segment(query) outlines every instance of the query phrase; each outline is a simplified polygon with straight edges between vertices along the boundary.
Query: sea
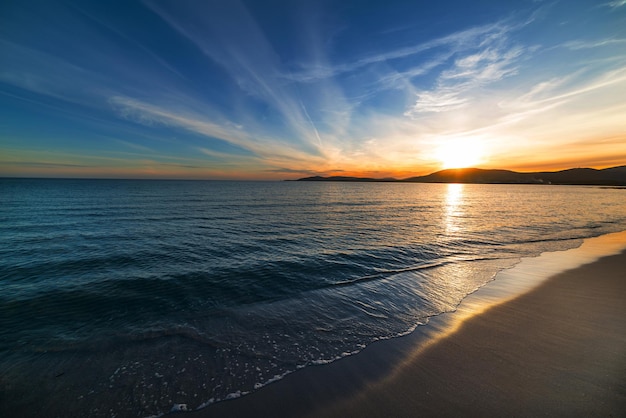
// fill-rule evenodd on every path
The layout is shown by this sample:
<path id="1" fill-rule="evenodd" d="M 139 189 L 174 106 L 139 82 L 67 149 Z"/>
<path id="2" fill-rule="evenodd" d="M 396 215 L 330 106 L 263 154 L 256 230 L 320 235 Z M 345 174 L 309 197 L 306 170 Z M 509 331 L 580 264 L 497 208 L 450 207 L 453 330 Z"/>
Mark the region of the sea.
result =
<path id="1" fill-rule="evenodd" d="M 158 416 L 180 409 L 192 410 L 251 393 L 299 369 L 327 363 L 358 353 L 373 342 L 404 336 L 442 313 L 454 311 L 463 299 L 524 258 L 579 247 L 585 238 L 626 230 L 626 189 L 584 186 L 383 183 L 28 179 L 0 179 L 0 416 Z"/>

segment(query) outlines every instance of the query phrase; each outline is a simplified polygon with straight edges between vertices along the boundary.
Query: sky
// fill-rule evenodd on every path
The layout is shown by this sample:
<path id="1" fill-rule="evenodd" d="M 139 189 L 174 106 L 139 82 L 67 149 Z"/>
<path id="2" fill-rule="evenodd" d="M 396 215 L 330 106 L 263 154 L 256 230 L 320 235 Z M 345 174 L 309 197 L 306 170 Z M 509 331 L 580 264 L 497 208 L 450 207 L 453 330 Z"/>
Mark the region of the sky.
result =
<path id="1" fill-rule="evenodd" d="M 448 168 L 468 166 L 533 171 L 549 171 L 575 167 L 602 168 L 626 164 L 626 0 L 506 0 L 379 1 L 351 0 L 230 0 L 60 1 L 4 0 L 0 2 L 0 176 L 41 177 L 237 179 L 292 179 L 312 175 L 347 175 L 406 178 Z"/>

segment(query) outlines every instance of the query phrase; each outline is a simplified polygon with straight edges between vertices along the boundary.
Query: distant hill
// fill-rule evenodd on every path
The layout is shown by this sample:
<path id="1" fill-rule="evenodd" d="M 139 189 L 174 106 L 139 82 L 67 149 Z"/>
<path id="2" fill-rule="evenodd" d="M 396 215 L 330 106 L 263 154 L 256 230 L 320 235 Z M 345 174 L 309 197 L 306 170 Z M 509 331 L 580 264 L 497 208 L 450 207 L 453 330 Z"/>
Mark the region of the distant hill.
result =
<path id="1" fill-rule="evenodd" d="M 297 181 L 332 181 L 355 182 L 407 182 L 430 183 L 466 183 L 489 184 L 548 184 L 626 186 L 626 165 L 599 170 L 588 168 L 577 168 L 553 172 L 518 172 L 507 170 L 492 170 L 473 168 L 443 170 L 424 176 L 420 176 L 399 180 L 386 178 L 382 179 L 338 176 L 324 177 L 319 176 L 303 178 Z"/>
<path id="2" fill-rule="evenodd" d="M 469 168 L 465 169 L 449 169 L 436 172 L 425 176 L 411 177 L 402 181 L 409 182 L 438 183 L 532 183 L 543 183 L 539 179 L 535 179 L 532 173 L 522 173 L 506 170 L 489 170 L 474 168 Z"/>
<path id="3" fill-rule="evenodd" d="M 371 178 L 351 177 L 347 176 L 336 176 L 326 177 L 318 176 L 309 177 L 302 178 L 295 181 L 314 181 L 349 182 L 396 182 L 400 180 L 392 178 L 385 178 L 381 179 Z"/>

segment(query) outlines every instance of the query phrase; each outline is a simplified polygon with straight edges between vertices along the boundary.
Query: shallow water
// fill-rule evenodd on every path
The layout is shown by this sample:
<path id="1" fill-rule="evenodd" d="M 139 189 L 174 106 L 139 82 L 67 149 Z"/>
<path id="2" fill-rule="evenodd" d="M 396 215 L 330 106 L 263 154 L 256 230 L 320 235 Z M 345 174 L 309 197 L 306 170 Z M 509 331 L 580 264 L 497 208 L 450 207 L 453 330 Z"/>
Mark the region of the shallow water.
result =
<path id="1" fill-rule="evenodd" d="M 570 186 L 343 183 L 78 180 L 35 180 L 1 179 L 0 184 L 0 395 L 6 411 L 36 415 L 41 411 L 98 416 L 148 416 L 168 412 L 175 404 L 186 403 L 190 409 L 246 393 L 301 367 L 328 362 L 356 352 L 371 342 L 406 334 L 435 315 L 455 309 L 463 298 L 524 257 L 578 246 L 584 238 L 626 229 L 625 190 Z"/>

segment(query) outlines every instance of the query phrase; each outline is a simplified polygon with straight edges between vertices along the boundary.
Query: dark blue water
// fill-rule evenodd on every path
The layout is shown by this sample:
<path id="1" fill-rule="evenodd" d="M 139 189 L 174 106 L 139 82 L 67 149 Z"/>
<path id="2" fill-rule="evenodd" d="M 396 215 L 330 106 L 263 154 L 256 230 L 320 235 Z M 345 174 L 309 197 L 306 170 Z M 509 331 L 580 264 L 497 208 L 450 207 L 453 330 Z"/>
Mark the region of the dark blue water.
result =
<path id="1" fill-rule="evenodd" d="M 301 367 L 328 362 L 356 352 L 372 342 L 405 334 L 434 315 L 453 310 L 464 297 L 489 281 L 499 271 L 538 253 L 575 247 L 585 238 L 626 229 L 626 190 L 593 187 L 549 186 L 324 183 L 1 179 L 0 184 L 0 399 L 0 411 L 32 415 L 147 416 L 168 412 L 175 403 L 187 403 L 191 409 L 246 393 Z"/>

